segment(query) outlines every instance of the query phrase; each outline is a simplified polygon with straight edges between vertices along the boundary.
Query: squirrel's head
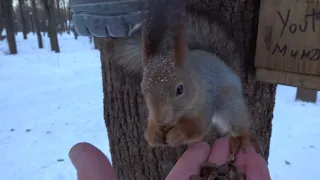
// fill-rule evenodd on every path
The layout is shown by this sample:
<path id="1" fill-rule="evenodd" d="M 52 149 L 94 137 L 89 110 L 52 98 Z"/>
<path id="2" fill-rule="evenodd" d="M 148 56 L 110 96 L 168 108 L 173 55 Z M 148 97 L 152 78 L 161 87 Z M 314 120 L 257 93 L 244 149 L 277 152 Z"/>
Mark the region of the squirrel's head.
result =
<path id="1" fill-rule="evenodd" d="M 141 89 L 145 99 L 149 112 L 149 121 L 155 121 L 160 124 L 174 124 L 178 121 L 180 117 L 188 113 L 190 107 L 197 97 L 195 88 L 195 85 L 187 66 L 187 51 L 188 51 L 184 27 L 183 26 L 179 26 L 174 29 L 172 41 L 169 50 L 163 50 L 165 45 L 155 41 L 152 37 L 144 36 L 143 43 L 143 57 L 142 59 L 144 72 L 141 84 Z"/>

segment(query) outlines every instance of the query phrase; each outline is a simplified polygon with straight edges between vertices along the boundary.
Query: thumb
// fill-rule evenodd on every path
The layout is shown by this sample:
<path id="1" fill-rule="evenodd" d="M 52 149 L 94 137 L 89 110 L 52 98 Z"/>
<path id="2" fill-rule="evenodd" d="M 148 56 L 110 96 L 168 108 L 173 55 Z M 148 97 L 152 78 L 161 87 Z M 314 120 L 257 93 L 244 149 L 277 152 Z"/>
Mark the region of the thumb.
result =
<path id="1" fill-rule="evenodd" d="M 71 148 L 69 153 L 69 157 L 77 171 L 77 179 L 80 180 L 106 180 L 107 177 L 110 180 L 117 180 L 116 175 L 109 161 L 105 155 L 98 149 L 92 145 L 88 143 L 78 143 Z"/>

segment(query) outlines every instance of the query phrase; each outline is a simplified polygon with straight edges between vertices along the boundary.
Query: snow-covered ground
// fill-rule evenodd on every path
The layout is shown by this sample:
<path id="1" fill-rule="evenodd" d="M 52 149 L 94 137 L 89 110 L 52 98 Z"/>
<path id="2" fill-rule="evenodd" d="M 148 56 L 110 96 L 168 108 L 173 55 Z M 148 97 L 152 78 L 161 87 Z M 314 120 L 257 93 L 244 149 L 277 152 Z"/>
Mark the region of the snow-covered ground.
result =
<path id="1" fill-rule="evenodd" d="M 68 158 L 68 151 L 72 145 L 83 140 L 95 145 L 110 157 L 108 139 L 103 117 L 103 101 L 99 52 L 93 49 L 93 44 L 90 44 L 88 37 L 80 37 L 76 41 L 72 35 L 64 34 L 59 39 L 61 53 L 51 52 L 48 38 L 44 37 L 45 48 L 41 50 L 37 48 L 37 37 L 29 33 L 28 40 L 23 40 L 21 34 L 17 35 L 18 55 L 6 55 L 8 51 L 6 41 L 0 41 L 0 152 L 2 156 L 0 161 L 1 179 L 20 180 L 69 180 L 76 179 L 75 171 Z M 317 163 L 320 159 L 320 93 L 317 104 L 295 102 L 296 88 L 278 85 L 274 115 L 269 164 L 273 180 L 294 180 L 299 179 L 318 180 Z"/>

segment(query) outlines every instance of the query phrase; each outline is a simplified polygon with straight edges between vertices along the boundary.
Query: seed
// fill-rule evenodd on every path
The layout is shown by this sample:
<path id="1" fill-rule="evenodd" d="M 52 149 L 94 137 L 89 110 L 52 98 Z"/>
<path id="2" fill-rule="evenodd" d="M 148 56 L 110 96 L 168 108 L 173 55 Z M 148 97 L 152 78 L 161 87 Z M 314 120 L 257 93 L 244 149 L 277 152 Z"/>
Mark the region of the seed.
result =
<path id="1" fill-rule="evenodd" d="M 216 180 L 229 180 L 224 176 L 219 176 L 214 179 Z"/>
<path id="2" fill-rule="evenodd" d="M 220 166 L 219 166 L 217 170 L 219 175 L 226 175 L 228 173 L 229 169 L 229 165 L 228 164 L 224 164 Z"/>
<path id="3" fill-rule="evenodd" d="M 190 178 L 190 180 L 202 180 L 202 178 L 200 176 L 196 175 L 191 175 Z"/>
<path id="4" fill-rule="evenodd" d="M 214 177 L 217 173 L 217 165 L 214 163 L 209 162 L 205 162 L 205 163 L 201 165 L 200 176 L 213 175 Z"/>
<path id="5" fill-rule="evenodd" d="M 238 180 L 246 180 L 246 176 L 242 173 L 238 173 Z"/>
<path id="6" fill-rule="evenodd" d="M 238 178 L 237 177 L 237 173 L 231 170 L 230 169 L 227 175 L 228 180 L 237 180 Z"/>

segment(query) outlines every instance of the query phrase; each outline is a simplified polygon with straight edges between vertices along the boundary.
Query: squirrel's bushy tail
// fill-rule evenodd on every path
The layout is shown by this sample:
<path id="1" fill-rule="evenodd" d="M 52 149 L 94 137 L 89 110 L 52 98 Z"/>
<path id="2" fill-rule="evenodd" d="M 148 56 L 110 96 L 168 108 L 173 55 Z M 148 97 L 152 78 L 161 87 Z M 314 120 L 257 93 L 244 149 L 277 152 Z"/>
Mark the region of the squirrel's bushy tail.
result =
<path id="1" fill-rule="evenodd" d="M 242 63 L 242 51 L 238 48 L 241 48 L 232 37 L 230 33 L 228 32 L 228 28 L 225 23 L 222 19 L 218 19 L 219 15 L 215 16 L 217 18 L 213 20 L 211 15 L 210 19 L 204 15 L 187 12 L 184 25 L 185 26 L 188 39 L 187 41 L 189 50 L 194 50 L 198 49 L 207 51 L 216 55 L 222 60 L 237 73 L 239 72 L 240 65 L 245 63 Z M 123 38 L 119 38 L 114 41 L 115 45 L 114 56 L 116 56 L 117 63 L 123 67 L 125 71 L 132 73 L 142 73 L 143 69 L 142 61 L 142 36 Z M 170 33 L 170 28 L 167 28 L 165 33 L 161 42 L 159 42 L 160 51 L 166 51 L 172 42 L 172 33 Z M 151 35 L 157 36 L 157 34 L 153 34 Z M 153 23 L 156 25 L 158 23 Z M 175 26 L 171 24 L 170 26 Z"/>

